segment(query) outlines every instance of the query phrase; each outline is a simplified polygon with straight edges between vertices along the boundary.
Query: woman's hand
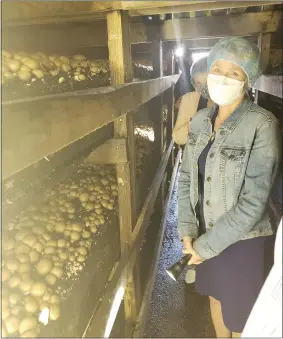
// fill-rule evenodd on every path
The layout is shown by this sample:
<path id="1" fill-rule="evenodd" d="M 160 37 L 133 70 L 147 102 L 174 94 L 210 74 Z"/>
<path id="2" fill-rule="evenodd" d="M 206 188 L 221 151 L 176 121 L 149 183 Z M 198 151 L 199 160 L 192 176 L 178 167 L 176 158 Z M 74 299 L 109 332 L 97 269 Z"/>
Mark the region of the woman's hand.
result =
<path id="1" fill-rule="evenodd" d="M 188 265 L 197 265 L 202 263 L 203 261 L 202 259 L 193 248 L 193 242 L 191 237 L 184 237 L 182 240 L 184 246 L 183 253 L 184 254 L 191 254 L 192 256 L 188 263 Z"/>

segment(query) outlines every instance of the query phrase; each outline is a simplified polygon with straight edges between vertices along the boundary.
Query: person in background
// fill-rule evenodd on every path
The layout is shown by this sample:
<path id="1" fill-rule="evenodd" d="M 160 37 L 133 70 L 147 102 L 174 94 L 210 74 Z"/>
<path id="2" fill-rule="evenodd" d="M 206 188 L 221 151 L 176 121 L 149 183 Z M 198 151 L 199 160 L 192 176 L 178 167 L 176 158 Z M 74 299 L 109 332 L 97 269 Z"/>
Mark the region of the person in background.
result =
<path id="1" fill-rule="evenodd" d="M 250 313 L 273 263 L 274 230 L 276 226 L 269 208 L 270 195 L 277 173 L 280 160 L 280 133 L 279 124 L 273 114 L 253 103 L 247 94 L 247 88 L 252 87 L 261 74 L 260 53 L 257 46 L 240 37 L 227 37 L 219 41 L 212 49 L 208 57 L 208 73 L 207 83 L 210 97 L 217 106 L 201 110 L 191 119 L 189 137 L 185 148 L 182 165 L 180 170 L 178 200 L 178 232 L 184 246 L 183 254 L 192 254 L 189 265 L 196 264 L 196 275 L 195 288 L 200 294 L 209 296 L 211 315 L 217 337 L 240 337 Z"/>
<path id="2" fill-rule="evenodd" d="M 192 117 L 196 114 L 196 112 L 202 109 L 213 105 L 213 102 L 210 100 L 206 80 L 207 82 L 207 58 L 205 57 L 194 62 L 190 70 L 191 82 L 194 88 L 194 91 L 185 94 L 182 98 L 177 119 L 173 131 L 172 136 L 175 143 L 179 145 L 185 145 L 187 141 L 189 130 L 189 122 Z"/>
<path id="3" fill-rule="evenodd" d="M 175 108 L 176 112 L 178 112 L 182 97 L 184 95 L 187 93 L 194 91 L 194 89 L 191 83 L 190 70 L 191 67 L 193 63 L 192 54 L 190 50 L 186 49 L 185 49 L 184 45 L 179 47 L 182 48 L 184 52 L 183 56 L 176 56 L 177 63 L 179 68 L 181 72 L 180 76 L 175 86 L 174 90 Z"/>
<path id="4" fill-rule="evenodd" d="M 274 264 L 256 302 L 248 319 L 242 335 L 243 338 L 252 337 L 256 338 L 265 337 L 282 338 L 282 218 L 281 220 L 278 229 L 276 238 L 274 256 Z"/>

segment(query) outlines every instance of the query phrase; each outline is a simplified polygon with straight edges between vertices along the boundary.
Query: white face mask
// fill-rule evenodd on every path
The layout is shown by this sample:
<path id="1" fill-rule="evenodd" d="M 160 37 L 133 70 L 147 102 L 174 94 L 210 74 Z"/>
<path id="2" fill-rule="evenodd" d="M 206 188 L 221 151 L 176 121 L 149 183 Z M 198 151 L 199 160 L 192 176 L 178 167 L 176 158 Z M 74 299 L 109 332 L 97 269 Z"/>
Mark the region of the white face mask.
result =
<path id="1" fill-rule="evenodd" d="M 232 103 L 242 95 L 244 89 L 245 81 L 241 81 L 227 77 L 222 75 L 208 74 L 207 83 L 210 96 L 213 102 L 214 102 L 220 106 L 224 106 L 228 105 Z"/>

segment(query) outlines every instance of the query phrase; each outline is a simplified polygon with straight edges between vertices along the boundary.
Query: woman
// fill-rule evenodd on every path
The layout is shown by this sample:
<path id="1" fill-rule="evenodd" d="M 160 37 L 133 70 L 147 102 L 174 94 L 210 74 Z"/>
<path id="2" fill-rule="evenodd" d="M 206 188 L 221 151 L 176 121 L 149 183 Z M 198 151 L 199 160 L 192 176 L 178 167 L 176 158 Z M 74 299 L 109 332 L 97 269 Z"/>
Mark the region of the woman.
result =
<path id="1" fill-rule="evenodd" d="M 190 71 L 191 82 L 195 90 L 188 93 L 183 96 L 181 102 L 177 119 L 172 135 L 174 142 L 179 145 L 185 145 L 187 141 L 189 130 L 189 120 L 201 109 L 213 105 L 212 101 L 209 99 L 209 95 L 206 82 L 207 78 L 207 58 L 201 58 L 194 63 L 191 68 Z"/>
<path id="2" fill-rule="evenodd" d="M 179 177 L 179 210 L 178 231 L 184 245 L 184 252 L 192 255 L 189 265 L 196 264 L 196 291 L 209 297 L 212 318 L 217 337 L 239 337 L 264 282 L 265 276 L 265 268 L 270 269 L 272 265 L 273 237 L 273 223 L 268 206 L 271 189 L 277 173 L 280 153 L 279 126 L 277 121 L 271 113 L 251 102 L 246 93 L 248 87 L 252 87 L 260 75 L 259 49 L 244 39 L 230 36 L 219 41 L 211 51 L 208 57 L 208 88 L 211 99 L 217 104 L 216 108 L 204 109 L 194 116 L 190 124 L 190 132 L 184 155 Z"/>
<path id="3" fill-rule="evenodd" d="M 179 107 L 183 96 L 187 93 L 191 92 L 194 90 L 192 84 L 191 85 L 190 69 L 192 65 L 193 61 L 192 60 L 192 54 L 190 50 L 185 48 L 185 46 L 180 46 L 184 51 L 184 55 L 182 56 L 176 56 L 176 59 L 178 67 L 181 72 L 180 76 L 174 88 L 175 108 L 177 112 L 179 111 Z"/>

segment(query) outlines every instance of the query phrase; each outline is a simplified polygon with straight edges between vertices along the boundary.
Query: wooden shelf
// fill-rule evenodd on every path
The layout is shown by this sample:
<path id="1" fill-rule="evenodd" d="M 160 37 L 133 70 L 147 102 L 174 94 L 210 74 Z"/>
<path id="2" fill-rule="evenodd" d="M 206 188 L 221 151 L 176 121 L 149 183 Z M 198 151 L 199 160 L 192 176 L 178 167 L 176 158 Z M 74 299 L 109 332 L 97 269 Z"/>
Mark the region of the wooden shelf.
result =
<path id="1" fill-rule="evenodd" d="M 265 93 L 281 98 L 283 98 L 282 90 L 282 75 L 262 75 L 255 85 L 254 88 Z"/>
<path id="2" fill-rule="evenodd" d="M 61 303 L 61 317 L 56 321 L 51 323 L 47 326 L 42 328 L 40 336 L 54 338 L 82 338 L 84 332 L 93 311 L 93 305 L 99 302 L 99 299 L 103 297 L 108 280 L 115 263 L 119 260 L 120 253 L 119 234 L 119 228 L 117 215 L 109 213 L 104 225 L 99 227 L 98 231 L 94 236 L 94 243 L 86 261 L 86 265 L 80 273 L 78 277 L 75 281 L 68 279 L 63 284 L 64 288 L 69 291 L 66 300 Z"/>
<path id="3" fill-rule="evenodd" d="M 142 243 L 150 218 L 152 211 L 166 168 L 173 146 L 173 140 L 168 149 L 162 158 L 144 204 L 133 231 L 131 239 L 131 245 L 128 251 L 122 252 L 121 257 L 111 280 L 106 287 L 104 297 L 100 302 L 95 305 L 91 319 L 83 337 L 85 338 L 102 337 L 104 336 L 104 331 L 111 308 L 113 300 L 120 286 L 125 285 L 125 275 L 126 271 L 132 268 Z"/>
<path id="4" fill-rule="evenodd" d="M 2 120 L 3 134 L 2 138 L 3 154 L 2 178 L 5 179 L 45 157 L 63 148 L 90 133 L 122 116 L 160 94 L 176 83 L 179 75 L 139 82 L 102 88 L 46 96 L 13 101 L 3 102 L 2 111 Z"/>
<path id="5" fill-rule="evenodd" d="M 162 212 L 165 175 L 171 176 L 174 160 L 173 143 L 170 138 L 174 120 L 173 97 L 173 87 L 180 75 L 162 77 L 162 42 L 173 48 L 176 40 L 186 40 L 191 47 L 195 46 L 193 39 L 205 39 L 202 46 L 210 48 L 217 38 L 229 35 L 255 36 L 259 34 L 272 33 L 278 30 L 281 15 L 280 11 L 266 11 L 254 13 L 235 13 L 231 15 L 211 16 L 169 20 L 153 20 L 146 23 L 143 18 L 132 18 L 136 16 L 151 15 L 178 12 L 187 12 L 277 4 L 281 1 L 221 1 L 200 0 L 196 1 L 175 1 L 173 7 L 172 2 L 158 1 L 118 1 L 98 2 L 94 1 L 66 2 L 5 2 L 2 9 L 5 20 L 2 40 L 4 49 L 17 51 L 24 50 L 35 51 L 49 49 L 58 53 L 100 46 L 102 51 L 109 50 L 110 69 L 112 86 L 3 102 L 2 113 L 3 170 L 2 177 L 5 183 L 16 177 L 23 178 L 34 163 L 44 167 L 48 158 L 52 157 L 44 172 L 44 178 L 48 179 L 54 165 L 63 171 L 67 162 L 74 165 L 76 153 L 78 163 L 95 149 L 88 161 L 99 161 L 116 165 L 118 193 L 118 220 L 110 227 L 105 227 L 81 277 L 63 308 L 62 322 L 54 323 L 53 331 L 46 328 L 47 336 L 58 336 L 103 337 L 105 329 L 114 298 L 120 287 L 124 287 L 125 337 L 131 337 L 139 309 L 140 316 L 136 329 L 141 336 L 144 324 L 143 315 L 147 310 L 151 293 L 146 295 L 141 309 L 139 291 L 140 285 L 138 272 L 141 246 L 154 208 Z M 156 148 L 152 154 L 155 164 L 159 164 L 138 217 L 136 213 L 136 187 L 140 185 L 149 186 L 144 180 L 136 180 L 133 123 L 133 115 L 136 109 L 151 100 L 151 116 L 155 123 Z M 147 43 L 153 58 L 153 69 L 156 79 L 132 83 L 131 44 Z M 257 89 L 282 97 L 282 77 L 264 77 L 260 78 Z M 163 128 L 161 116 L 161 104 L 167 100 L 170 112 L 166 140 L 168 148 L 164 152 Z M 110 280 L 109 275 L 115 261 L 117 265 Z M 147 290 L 151 292 L 153 284 L 153 277 L 149 282 Z M 158 244 L 160 244 L 163 232 L 161 227 Z M 157 257 L 160 249 L 159 245 L 155 252 Z M 151 272 L 154 278 L 155 262 Z M 172 176 L 176 177 L 177 165 Z M 30 171 L 29 178 L 36 172 Z M 144 175 L 150 176 L 144 168 Z M 148 163 L 152 168 L 153 161 Z"/>
<path id="6" fill-rule="evenodd" d="M 281 13 L 278 11 L 265 11 L 262 12 L 215 16 L 177 19 L 161 21 L 157 23 L 150 21 L 146 23 L 139 18 L 132 18 L 130 29 L 130 40 L 131 44 L 138 44 L 150 42 L 156 39 L 156 33 L 158 28 L 160 28 L 160 39 L 163 41 L 169 41 L 214 38 L 232 35 L 248 36 L 274 32 L 279 29 L 280 17 Z M 83 22 L 79 24 L 71 23 L 64 23 L 56 25 L 45 25 L 38 27 L 36 36 L 34 33 L 34 26 L 3 28 L 2 37 L 2 45 L 3 49 L 19 51 L 21 50 L 46 51 L 62 51 L 74 51 L 79 48 L 103 46 L 107 47 L 107 25 L 106 20 L 98 20 L 93 22 Z"/>
<path id="7" fill-rule="evenodd" d="M 104 2 L 92 1 L 67 2 L 65 1 L 36 3 L 38 2 L 4 2 L 2 7 L 4 22 L 4 26 L 31 25 L 81 21 L 94 20 L 105 18 L 108 12 L 114 10 L 125 10 L 129 11 L 130 16 L 134 16 L 155 15 L 168 13 L 189 12 L 234 8 L 240 8 L 254 6 L 260 6 L 278 4 L 282 2 L 273 0 L 265 1 L 223 1 L 199 0 L 197 1 L 174 1 L 174 6 L 168 1 L 136 1 L 108 1 Z"/>
<path id="8" fill-rule="evenodd" d="M 2 181 L 2 219 L 4 223 L 11 219 L 21 211 L 27 208 L 31 201 L 39 202 L 43 200 L 43 196 L 42 192 L 45 187 L 51 189 L 57 185 L 60 181 L 72 175 L 80 164 L 84 162 L 91 152 L 102 145 L 113 136 L 113 128 L 110 124 L 71 144 L 49 157 L 44 158 L 32 166 L 28 167 L 5 180 Z"/>

